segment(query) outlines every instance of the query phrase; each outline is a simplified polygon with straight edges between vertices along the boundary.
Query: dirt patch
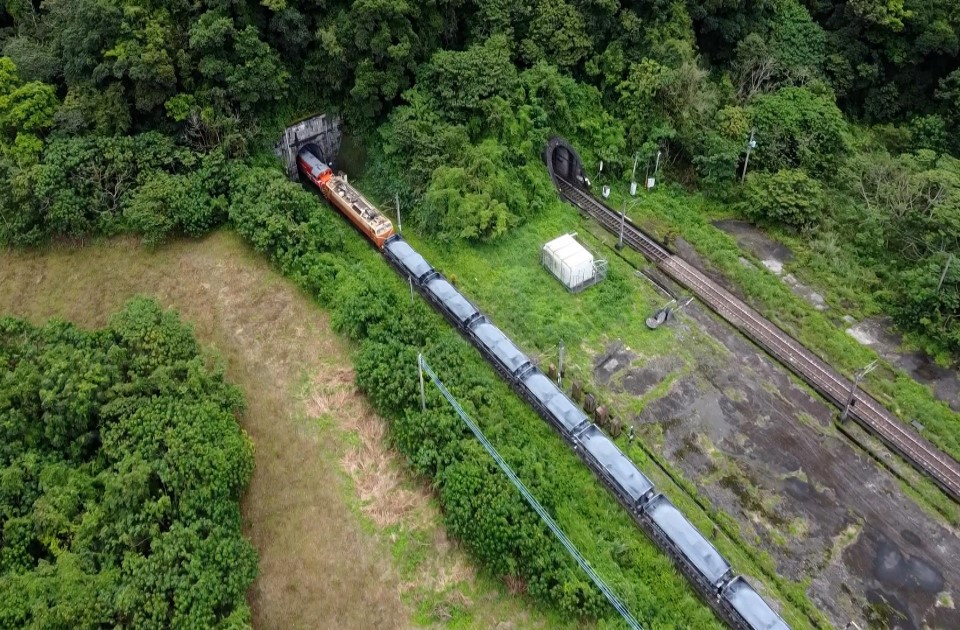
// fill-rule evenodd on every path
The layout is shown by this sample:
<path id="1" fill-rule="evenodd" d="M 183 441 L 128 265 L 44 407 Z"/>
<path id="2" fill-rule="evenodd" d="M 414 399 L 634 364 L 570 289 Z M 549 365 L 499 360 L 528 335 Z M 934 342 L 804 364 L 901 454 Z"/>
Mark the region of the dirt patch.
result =
<path id="1" fill-rule="evenodd" d="M 752 254 L 773 272 L 779 274 L 785 264 L 793 260 L 794 256 L 789 247 L 771 238 L 748 222 L 734 219 L 717 220 L 711 224 L 733 237 L 742 249 Z"/>
<path id="2" fill-rule="evenodd" d="M 895 332 L 892 320 L 886 317 L 872 317 L 849 327 L 846 331 L 859 342 L 871 348 L 894 365 L 908 373 L 913 379 L 922 384 L 931 386 L 936 397 L 950 406 L 952 410 L 960 412 L 960 370 L 941 367 L 931 357 L 920 351 L 902 351 L 902 338 Z"/>
<path id="3" fill-rule="evenodd" d="M 619 341 L 615 341 L 608 346 L 603 353 L 596 358 L 594 362 L 594 375 L 598 382 L 604 384 L 608 384 L 613 374 L 617 373 L 625 366 L 630 365 L 638 356 L 628 349 Z"/>
<path id="4" fill-rule="evenodd" d="M 782 276 L 783 280 L 796 295 L 807 301 L 818 310 L 827 310 L 828 306 L 824 297 L 821 293 L 799 281 L 794 275 L 789 273 L 784 275 L 784 267 L 795 258 L 793 253 L 788 246 L 772 238 L 748 222 L 732 219 L 714 221 L 712 225 L 732 236 L 740 248 L 756 257 L 762 265 L 777 276 Z"/>
<path id="5" fill-rule="evenodd" d="M 817 310 L 824 311 L 828 309 L 828 305 L 823 295 L 800 281 L 792 274 L 786 274 L 782 279 L 791 289 L 794 293 L 808 302 Z"/>
<path id="6" fill-rule="evenodd" d="M 260 574 L 248 594 L 256 627 L 397 628 L 433 624 L 453 610 L 472 619 L 476 627 L 495 627 L 500 623 L 542 626 L 514 601 L 503 599 L 496 589 L 476 588 L 472 567 L 461 551 L 446 539 L 428 489 L 411 478 L 385 440 L 385 422 L 374 414 L 353 385 L 349 346 L 331 332 L 327 316 L 231 233 L 217 233 L 201 241 L 178 242 L 155 251 L 140 248 L 134 239 L 118 239 L 80 249 L 66 247 L 37 252 L 0 252 L 0 315 L 22 316 L 38 323 L 56 315 L 86 327 L 100 327 L 131 295 L 146 294 L 175 309 L 193 326 L 199 340 L 225 361 L 229 379 L 242 387 L 249 406 L 240 421 L 255 443 L 255 471 L 242 505 L 246 532 L 260 553 Z M 395 547 L 408 539 L 416 540 L 422 561 L 398 570 Z M 425 598 L 439 616 L 419 612 Z"/>
<path id="7" fill-rule="evenodd" d="M 603 374 L 609 387 L 620 394 L 634 392 L 627 386 L 629 374 L 644 374 L 643 385 L 633 396 L 649 398 L 634 419 L 639 434 L 698 487 L 715 506 L 735 517 L 744 540 L 753 541 L 775 559 L 778 573 L 794 580 L 810 580 L 808 594 L 839 628 L 853 620 L 863 627 L 960 627 L 960 612 L 947 604 L 960 587 L 960 536 L 904 495 L 896 480 L 837 431 L 833 424 L 834 409 L 796 382 L 792 375 L 696 302 L 672 325 L 684 331 L 675 356 L 618 362 L 618 370 Z M 707 343 L 696 329 L 706 332 L 714 341 Z M 666 386 L 657 389 L 656 377 Z"/>

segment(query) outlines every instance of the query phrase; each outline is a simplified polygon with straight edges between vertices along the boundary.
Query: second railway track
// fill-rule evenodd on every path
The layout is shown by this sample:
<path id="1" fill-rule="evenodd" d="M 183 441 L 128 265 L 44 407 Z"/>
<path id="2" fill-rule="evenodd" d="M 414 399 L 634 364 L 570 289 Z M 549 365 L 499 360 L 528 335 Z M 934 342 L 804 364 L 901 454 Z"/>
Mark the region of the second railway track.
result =
<path id="1" fill-rule="evenodd" d="M 623 241 L 657 265 L 663 272 L 692 292 L 708 306 L 837 406 L 844 407 L 853 383 L 781 329 L 714 282 L 701 271 L 667 250 L 631 222 L 623 221 Z M 955 501 L 960 502 L 960 464 L 905 424 L 868 393 L 858 389 L 850 416 L 900 454 L 922 472 L 928 475 Z M 561 195 L 607 229 L 619 234 L 621 226 L 621 216 L 591 195 L 558 177 L 558 184 Z"/>

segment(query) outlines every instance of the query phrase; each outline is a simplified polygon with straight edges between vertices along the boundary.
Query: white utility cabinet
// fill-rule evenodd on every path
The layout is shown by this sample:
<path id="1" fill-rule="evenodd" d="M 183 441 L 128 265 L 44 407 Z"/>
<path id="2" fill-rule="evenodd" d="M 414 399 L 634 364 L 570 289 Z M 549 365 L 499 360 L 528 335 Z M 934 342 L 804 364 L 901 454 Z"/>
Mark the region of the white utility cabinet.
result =
<path id="1" fill-rule="evenodd" d="M 575 238 L 576 234 L 566 234 L 550 241 L 541 250 L 541 263 L 559 280 L 571 291 L 577 292 L 602 280 L 606 273 L 606 261 L 595 259 L 594 255 Z"/>

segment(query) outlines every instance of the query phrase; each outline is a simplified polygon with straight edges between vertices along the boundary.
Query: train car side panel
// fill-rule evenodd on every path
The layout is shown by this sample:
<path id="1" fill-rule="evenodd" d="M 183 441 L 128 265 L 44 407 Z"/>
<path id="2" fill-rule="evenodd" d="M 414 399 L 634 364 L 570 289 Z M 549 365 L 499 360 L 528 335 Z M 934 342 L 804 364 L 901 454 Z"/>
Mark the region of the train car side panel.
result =
<path id="1" fill-rule="evenodd" d="M 665 496 L 659 495 L 645 507 L 644 513 L 677 551 L 694 568 L 701 578 L 713 588 L 718 589 L 731 574 L 731 568 L 728 562 L 716 549 L 683 515 Z"/>
<path id="2" fill-rule="evenodd" d="M 390 259 L 419 285 L 422 279 L 426 277 L 429 273 L 433 271 L 433 267 L 400 236 L 385 241 L 383 249 Z"/>
<path id="3" fill-rule="evenodd" d="M 482 345 L 488 349 L 491 353 L 512 376 L 525 365 L 529 364 L 529 360 L 506 336 L 500 329 L 488 322 L 483 322 L 473 327 L 472 332 Z"/>
<path id="4" fill-rule="evenodd" d="M 654 490 L 654 484 L 644 475 L 640 471 L 598 427 L 592 425 L 580 434 L 579 439 L 583 448 L 599 469 L 602 474 L 608 477 L 617 491 L 628 505 L 635 507 L 643 500 L 650 497 Z"/>
<path id="5" fill-rule="evenodd" d="M 767 603 L 743 577 L 735 577 L 723 590 L 722 598 L 731 606 L 746 628 L 753 630 L 789 630 L 789 627 L 779 615 L 771 609 Z"/>
<path id="6" fill-rule="evenodd" d="M 581 410 L 571 403 L 555 384 L 540 371 L 536 369 L 523 379 L 522 384 L 532 399 L 536 401 L 559 429 L 569 436 L 573 436 L 589 423 L 589 419 Z"/>
<path id="7" fill-rule="evenodd" d="M 441 277 L 436 277 L 423 284 L 424 288 L 446 312 L 463 326 L 474 317 L 479 314 L 479 310 L 447 281 Z"/>

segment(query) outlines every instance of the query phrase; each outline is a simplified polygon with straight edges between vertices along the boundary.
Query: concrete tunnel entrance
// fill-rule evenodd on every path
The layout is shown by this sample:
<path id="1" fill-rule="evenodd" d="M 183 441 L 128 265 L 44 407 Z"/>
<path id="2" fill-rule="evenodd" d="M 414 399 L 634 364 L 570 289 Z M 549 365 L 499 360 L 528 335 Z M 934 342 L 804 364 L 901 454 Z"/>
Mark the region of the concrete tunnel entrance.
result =
<path id="1" fill-rule="evenodd" d="M 548 169 L 549 174 L 556 184 L 559 177 L 580 188 L 587 188 L 589 184 L 584 172 L 582 160 L 571 144 L 564 138 L 557 136 L 550 139 L 542 154 Z"/>
<path id="2" fill-rule="evenodd" d="M 296 161 L 297 155 L 302 148 L 309 147 L 318 158 L 329 163 L 335 160 L 338 155 L 341 137 L 341 125 L 338 117 L 321 114 L 300 121 L 285 129 L 283 134 L 275 146 L 275 153 L 284 163 L 288 177 L 294 180 L 298 179 L 298 173 Z"/>

